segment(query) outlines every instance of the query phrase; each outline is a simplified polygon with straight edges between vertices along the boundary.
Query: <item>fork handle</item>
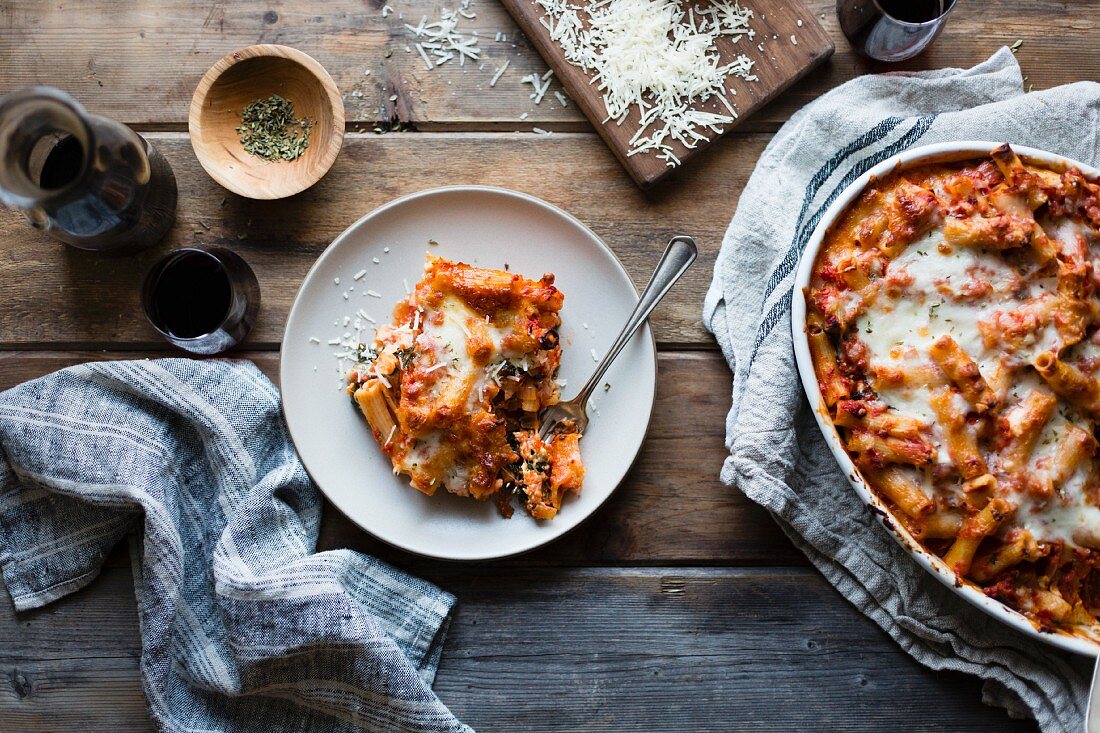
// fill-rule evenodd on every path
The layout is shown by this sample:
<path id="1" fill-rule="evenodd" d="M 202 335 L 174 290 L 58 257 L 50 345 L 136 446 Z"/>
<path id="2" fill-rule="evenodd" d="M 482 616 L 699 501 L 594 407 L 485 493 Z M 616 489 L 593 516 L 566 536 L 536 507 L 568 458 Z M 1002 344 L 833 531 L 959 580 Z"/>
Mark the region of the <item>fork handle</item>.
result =
<path id="1" fill-rule="evenodd" d="M 1084 733 L 1100 733 L 1100 658 L 1098 658 L 1094 670 L 1086 708 L 1086 716 Z"/>
<path id="2" fill-rule="evenodd" d="M 697 256 L 697 246 L 691 237 L 681 235 L 675 237 L 670 241 L 649 282 L 643 291 L 634 310 L 616 339 L 576 398 L 585 406 L 595 388 L 601 380 L 609 367 L 648 316 L 695 260 Z"/>

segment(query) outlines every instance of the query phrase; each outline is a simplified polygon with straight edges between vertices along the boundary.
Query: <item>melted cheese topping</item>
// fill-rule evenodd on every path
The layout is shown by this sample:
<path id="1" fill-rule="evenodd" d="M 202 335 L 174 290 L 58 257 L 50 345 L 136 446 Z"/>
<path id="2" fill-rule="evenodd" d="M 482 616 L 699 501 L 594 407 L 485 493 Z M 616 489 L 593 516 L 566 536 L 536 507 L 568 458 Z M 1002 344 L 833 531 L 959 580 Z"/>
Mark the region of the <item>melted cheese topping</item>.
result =
<path id="1" fill-rule="evenodd" d="M 1100 630 L 1100 458 L 1096 437 L 1100 414 L 1100 185 L 1073 168 L 1057 171 L 1027 165 L 1005 144 L 984 158 L 926 165 L 893 173 L 869 185 L 831 227 L 807 287 L 807 336 L 821 395 L 853 460 L 893 512 L 893 519 L 958 575 L 1029 617 L 1041 629 Z"/>
<path id="2" fill-rule="evenodd" d="M 1083 461 L 1058 487 L 1056 495 L 1050 499 L 1038 500 L 1026 491 L 1015 492 L 1014 499 L 1017 503 L 1016 524 L 1031 532 L 1038 540 L 1062 541 L 1077 545 L 1083 534 L 1089 535 L 1100 531 L 1100 508 L 1088 502 L 1084 489 L 1089 470 L 1089 461 Z M 1026 471 L 1031 476 L 1052 478 L 1052 469 L 1050 463 L 1056 447 L 1068 429 L 1081 424 L 1080 418 L 1069 408 L 1063 405 L 1043 428 L 1029 461 Z M 1034 389 L 1050 394 L 1042 380 L 1033 373 L 1025 372 L 1017 376 L 1008 392 L 1008 399 L 1016 403 Z"/>
<path id="3" fill-rule="evenodd" d="M 379 328 L 372 349 L 360 348 L 364 361 L 350 370 L 348 392 L 356 401 L 397 473 L 405 473 L 416 489 L 431 495 L 441 486 L 452 493 L 483 500 L 496 497 L 502 510 L 521 487 L 528 497 L 528 512 L 539 518 L 550 518 L 560 505 L 561 490 L 579 490 L 584 468 L 569 450 L 539 452 L 559 456 L 572 467 L 544 492 L 533 478 L 521 480 L 516 473 L 527 472 L 517 450 L 525 438 L 537 434 L 539 410 L 558 401 L 558 388 L 554 379 L 562 352 L 557 335 L 563 296 L 553 285 L 553 274 L 534 281 L 506 271 L 478 268 L 428 255 L 424 277 L 394 309 L 394 324 Z M 542 459 L 540 477 L 557 467 L 551 459 Z"/>
<path id="4" fill-rule="evenodd" d="M 504 348 L 505 338 L 515 332 L 513 326 L 494 326 L 486 322 L 461 299 L 452 294 L 444 297 L 435 311 L 422 318 L 421 332 L 414 338 L 422 357 L 433 363 L 425 367 L 438 375 L 429 387 L 426 401 L 449 405 L 464 412 L 488 409 L 484 388 L 494 381 L 494 373 L 503 361 L 515 356 L 514 350 Z M 395 457 L 395 465 L 400 471 L 408 473 L 422 466 L 430 466 L 436 469 L 437 477 L 447 491 L 466 496 L 469 467 L 453 457 L 445 439 L 446 430 L 430 430 L 418 434 L 408 453 Z M 475 335 L 488 339 L 491 349 L 488 365 L 478 366 L 468 348 Z M 409 302 L 419 308 L 415 295 Z"/>
<path id="5" fill-rule="evenodd" d="M 947 334 L 974 360 L 985 380 L 993 386 L 1012 379 L 1006 401 L 1016 403 L 1032 389 L 1050 394 L 1050 390 L 1030 370 L 1016 371 L 1042 352 L 1061 350 L 1063 342 L 1053 323 L 1048 323 L 1014 350 L 987 334 L 997 334 L 997 314 L 1015 311 L 1028 304 L 1039 306 L 1054 298 L 1058 281 L 1030 262 L 1014 267 L 1000 254 L 969 247 L 951 247 L 945 243 L 942 227 L 934 227 L 887 264 L 880 289 L 864 306 L 855 324 L 860 338 L 868 349 L 868 373 L 874 375 L 878 369 L 903 369 L 908 373 L 936 373 L 939 369 L 928 354 L 933 341 Z M 1074 533 L 1100 526 L 1100 509 L 1087 503 L 1082 488 L 1088 470 L 1083 463 L 1060 488 L 1060 496 L 1052 501 L 1037 502 L 1026 492 L 1019 492 L 1018 522 L 1040 540 L 1072 540 Z M 871 383 L 882 400 L 895 410 L 930 424 L 936 463 L 950 465 L 944 433 L 931 406 L 931 398 L 941 384 L 908 383 L 897 385 L 872 377 Z M 1064 407 L 1044 428 L 1028 469 L 1045 476 L 1047 459 L 1069 422 Z M 1079 234 L 1082 226 L 1072 221 L 1050 229 L 1052 234 L 1069 237 Z M 971 408 L 960 395 L 954 396 L 963 414 Z"/>
<path id="6" fill-rule="evenodd" d="M 1010 261 L 1002 253 L 946 244 L 942 227 L 936 225 L 889 261 L 879 283 L 865 299 L 849 291 L 844 309 L 858 313 L 854 326 L 867 350 L 867 372 L 878 396 L 893 409 L 929 424 L 937 464 L 950 465 L 944 433 L 931 406 L 931 398 L 943 383 L 924 383 L 918 378 L 899 383 L 873 376 L 878 373 L 936 374 L 938 369 L 928 352 L 934 340 L 949 334 L 976 363 L 981 374 L 994 389 L 1007 387 L 1006 406 L 1017 403 L 1033 389 L 1050 395 L 1050 390 L 1032 370 L 1026 368 L 1039 353 L 1061 351 L 1065 345 L 1048 313 L 1058 288 L 1057 278 L 1026 258 Z M 1059 487 L 1053 499 L 1037 499 L 1024 490 L 1013 496 L 1018 506 L 1016 522 L 1040 540 L 1073 542 L 1075 537 L 1100 535 L 1100 509 L 1090 501 L 1083 490 L 1090 466 L 1086 460 Z M 1069 425 L 1084 423 L 1065 403 L 1043 429 L 1026 470 L 1034 476 L 1050 476 L 1050 456 Z M 1043 223 L 1044 229 L 1062 252 L 1095 244 L 1095 233 L 1080 221 L 1062 219 Z M 1042 326 L 1011 347 L 996 337 L 1003 327 L 998 317 L 1022 310 L 1035 312 Z M 1074 359 L 1100 357 L 1100 347 L 1094 339 L 1074 347 Z M 958 408 L 965 414 L 971 407 L 957 394 Z"/>

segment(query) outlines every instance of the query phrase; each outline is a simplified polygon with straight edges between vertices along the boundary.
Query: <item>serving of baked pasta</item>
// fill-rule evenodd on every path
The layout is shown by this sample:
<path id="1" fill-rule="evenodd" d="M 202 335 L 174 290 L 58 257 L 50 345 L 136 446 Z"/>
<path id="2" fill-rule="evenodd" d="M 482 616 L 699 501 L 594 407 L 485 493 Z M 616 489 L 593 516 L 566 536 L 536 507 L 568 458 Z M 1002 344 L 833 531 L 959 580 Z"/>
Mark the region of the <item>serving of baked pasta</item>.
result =
<path id="1" fill-rule="evenodd" d="M 362 345 L 347 376 L 347 389 L 396 472 L 408 476 L 413 487 L 430 496 L 442 486 L 449 492 L 479 500 L 495 500 L 504 516 L 512 516 L 512 498 L 518 498 L 531 517 L 551 520 L 560 510 L 566 492 L 580 492 L 584 474 L 577 431 L 562 430 L 543 440 L 538 436 L 538 411 L 559 401 L 559 386 L 555 378 L 563 352 L 558 335 L 563 295 L 554 285 L 553 274 L 534 281 L 510 272 L 469 266 L 428 255 L 423 278 L 394 309 L 392 324 L 378 328 L 373 343 Z"/>
<path id="2" fill-rule="evenodd" d="M 940 557 L 958 578 L 1022 613 L 1042 630 L 1095 628 L 1100 610 L 1100 483 L 1096 455 L 1096 430 L 1100 412 L 1100 303 L 1096 294 L 1100 248 L 1100 187 L 1076 169 L 1057 170 L 1022 161 L 1007 144 L 983 158 L 910 167 L 872 181 L 826 232 L 806 291 L 809 350 L 822 399 L 846 449 L 867 483 L 924 549 Z"/>

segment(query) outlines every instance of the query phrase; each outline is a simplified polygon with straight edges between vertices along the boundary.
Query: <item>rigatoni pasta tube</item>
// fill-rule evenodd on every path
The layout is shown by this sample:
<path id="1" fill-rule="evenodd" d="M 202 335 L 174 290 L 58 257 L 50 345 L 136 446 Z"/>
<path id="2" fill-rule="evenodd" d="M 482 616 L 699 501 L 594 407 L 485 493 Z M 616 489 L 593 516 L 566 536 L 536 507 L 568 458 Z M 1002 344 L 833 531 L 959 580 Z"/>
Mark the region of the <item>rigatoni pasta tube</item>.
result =
<path id="1" fill-rule="evenodd" d="M 1049 468 L 1049 474 L 1054 487 L 1060 486 L 1068 480 L 1082 462 L 1095 453 L 1097 445 L 1096 441 L 1090 433 L 1070 424 L 1054 449 Z"/>
<path id="2" fill-rule="evenodd" d="M 1026 531 L 1021 531 L 1015 539 L 1001 546 L 974 559 L 969 572 L 970 578 L 979 583 L 987 583 L 1001 573 L 1025 560 L 1035 560 L 1040 554 L 1034 537 Z"/>
<path id="3" fill-rule="evenodd" d="M 999 496 L 990 500 L 985 508 L 965 519 L 957 537 L 943 559 L 947 566 L 961 576 L 967 575 L 976 552 L 982 541 L 996 530 L 1013 509 L 1012 505 Z"/>
<path id="4" fill-rule="evenodd" d="M 519 390 L 520 403 L 523 410 L 530 413 L 538 412 L 539 408 L 538 392 L 535 386 L 529 383 L 525 383 Z"/>
<path id="5" fill-rule="evenodd" d="M 832 407 L 839 400 L 850 395 L 845 381 L 839 370 L 834 349 L 827 334 L 819 323 L 810 321 L 807 326 L 808 342 L 821 394 L 827 406 Z"/>
<path id="6" fill-rule="evenodd" d="M 957 343 L 950 335 L 943 335 L 932 343 L 929 349 L 930 355 L 976 411 L 982 413 L 996 406 L 997 400 L 996 395 L 981 374 L 977 365 L 973 360 Z"/>
<path id="7" fill-rule="evenodd" d="M 1100 385 L 1094 377 L 1087 375 L 1076 367 L 1061 360 L 1054 351 L 1042 353 L 1035 357 L 1034 364 L 1035 368 L 1054 392 L 1079 407 L 1093 414 L 1100 413 Z"/>
<path id="8" fill-rule="evenodd" d="M 472 291 L 509 293 L 517 276 L 501 271 L 478 268 L 456 268 L 448 272 L 449 281 L 442 284 L 441 289 L 449 288 Z"/>
<path id="9" fill-rule="evenodd" d="M 1044 426 L 1051 418 L 1057 406 L 1057 399 L 1037 389 L 1031 391 L 1023 400 L 1003 416 L 1002 420 L 1010 436 L 1002 452 L 1005 469 L 1009 471 L 1020 471 L 1026 464 Z"/>
<path id="10" fill-rule="evenodd" d="M 946 217 L 943 226 L 943 236 L 946 242 L 954 246 L 975 247 L 994 249 L 1014 249 L 1031 243 L 1035 225 L 1034 220 L 1018 220 L 1006 214 L 987 218 L 975 216 L 964 218 Z"/>
<path id="11" fill-rule="evenodd" d="M 1084 295 L 1090 291 L 1088 282 L 1092 276 L 1092 270 L 1088 263 L 1076 257 L 1058 263 L 1058 296 L 1053 322 L 1062 340 L 1061 345 L 1063 349 L 1081 341 L 1084 337 L 1088 326 L 1093 317 L 1092 300 Z"/>
<path id="12" fill-rule="evenodd" d="M 384 395 L 385 388 L 379 380 L 370 380 L 355 391 L 354 397 L 362 412 L 379 441 L 384 447 L 390 443 L 396 431 L 396 422 L 386 402 Z"/>
<path id="13" fill-rule="evenodd" d="M 900 466 L 888 466 L 882 469 L 866 469 L 865 473 L 868 480 L 904 512 L 911 517 L 917 518 L 930 512 L 933 507 L 933 502 L 924 492 L 920 484 Z"/>
<path id="14" fill-rule="evenodd" d="M 990 156 L 1006 180 L 1009 185 L 1016 185 L 1021 177 L 1027 174 L 1026 168 L 1016 153 L 1008 143 L 1004 143 L 991 152 Z"/>
<path id="15" fill-rule="evenodd" d="M 900 438 L 919 438 L 927 424 L 917 418 L 887 409 L 883 403 L 872 403 L 862 400 L 840 400 L 837 404 L 834 422 L 837 426 L 855 428 L 859 427 L 878 433 Z"/>
<path id="16" fill-rule="evenodd" d="M 879 436 L 867 430 L 853 429 L 846 443 L 849 449 L 862 455 L 864 462 L 873 465 L 880 465 L 886 463 L 901 463 L 919 466 L 932 462 L 933 454 L 931 443 L 922 439 L 911 439 Z"/>
<path id="17" fill-rule="evenodd" d="M 1066 619 L 1073 611 L 1073 606 L 1059 594 L 1049 590 L 1035 589 L 1032 593 L 1032 601 L 1036 615 L 1059 621 Z"/>
<path id="18" fill-rule="evenodd" d="M 967 429 L 966 416 L 955 404 L 955 395 L 949 388 L 936 393 L 930 400 L 930 404 L 937 417 L 945 436 L 948 453 L 964 479 L 973 479 L 988 473 L 988 468 L 979 450 L 975 435 Z"/>
<path id="19" fill-rule="evenodd" d="M 916 364 L 901 366 L 875 364 L 868 367 L 877 382 L 885 386 L 904 387 L 930 386 L 934 387 L 948 384 L 946 376 L 940 368 L 934 364 Z"/>
<path id="20" fill-rule="evenodd" d="M 963 516 L 959 513 L 951 511 L 940 511 L 923 516 L 920 520 L 916 534 L 922 539 L 954 539 L 963 525 Z"/>

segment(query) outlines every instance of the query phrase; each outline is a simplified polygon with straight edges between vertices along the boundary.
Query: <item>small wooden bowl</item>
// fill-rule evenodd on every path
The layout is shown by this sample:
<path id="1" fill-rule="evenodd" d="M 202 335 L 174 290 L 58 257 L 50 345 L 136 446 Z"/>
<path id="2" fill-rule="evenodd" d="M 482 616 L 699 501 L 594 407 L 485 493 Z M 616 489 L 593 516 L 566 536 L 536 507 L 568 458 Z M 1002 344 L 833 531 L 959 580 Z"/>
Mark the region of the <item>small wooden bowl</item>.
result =
<path id="1" fill-rule="evenodd" d="M 265 44 L 246 47 L 222 58 L 203 76 L 194 93 L 189 110 L 189 134 L 196 156 L 203 167 L 218 183 L 237 194 L 254 199 L 278 199 L 296 194 L 310 187 L 324 176 L 337 157 L 343 140 L 345 118 L 342 98 L 331 76 L 315 59 L 300 51 L 286 46 Z M 268 161 L 245 152 L 238 133 L 243 109 L 254 100 L 267 98 L 275 93 L 293 102 L 295 117 L 313 120 L 308 149 L 294 161 Z"/>

